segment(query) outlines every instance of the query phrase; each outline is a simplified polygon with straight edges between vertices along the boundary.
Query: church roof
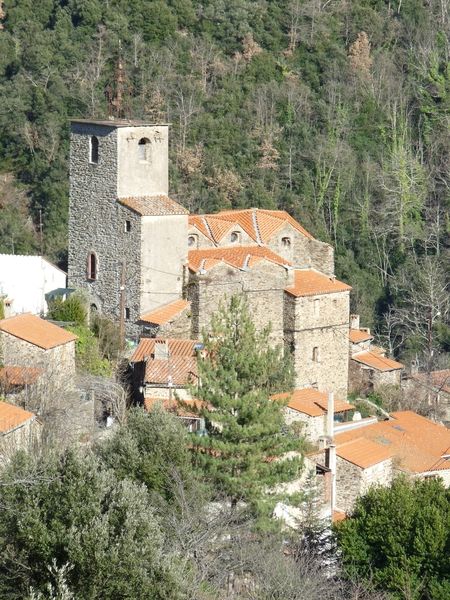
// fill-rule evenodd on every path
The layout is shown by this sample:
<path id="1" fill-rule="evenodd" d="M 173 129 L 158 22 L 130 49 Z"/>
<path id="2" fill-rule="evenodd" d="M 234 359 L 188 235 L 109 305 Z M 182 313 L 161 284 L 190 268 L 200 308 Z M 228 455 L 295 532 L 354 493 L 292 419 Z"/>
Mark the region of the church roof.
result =
<path id="1" fill-rule="evenodd" d="M 124 206 L 143 216 L 154 216 L 177 215 L 181 215 L 188 214 L 188 210 L 167 196 L 163 195 L 158 195 L 154 196 L 143 196 L 123 198 L 119 198 L 118 202 Z"/>
<path id="2" fill-rule="evenodd" d="M 330 277 L 314 269 L 301 269 L 295 271 L 294 278 L 294 286 L 285 289 L 285 291 L 292 295 L 297 297 L 318 295 L 349 291 L 350 291 L 352 287 L 340 281 L 333 277 Z"/>
<path id="3" fill-rule="evenodd" d="M 203 271 L 207 271 L 220 263 L 224 263 L 239 269 L 249 269 L 262 260 L 266 260 L 284 267 L 292 266 L 290 262 L 265 247 L 253 246 L 237 246 L 235 247 L 224 247 L 193 250 L 189 251 L 188 255 L 189 261 L 189 268 L 194 272 Z"/>
<path id="4" fill-rule="evenodd" d="M 307 231 L 292 217 L 286 211 L 251 208 L 252 209 L 225 211 L 213 214 L 199 215 L 190 215 L 189 220 L 190 226 L 195 226 L 200 232 L 216 244 L 220 243 L 226 235 L 234 229 L 237 225 L 243 229 L 256 244 L 266 244 L 272 237 L 276 233 L 286 225 L 288 224 L 304 236 L 310 239 L 314 239 L 312 235 Z"/>

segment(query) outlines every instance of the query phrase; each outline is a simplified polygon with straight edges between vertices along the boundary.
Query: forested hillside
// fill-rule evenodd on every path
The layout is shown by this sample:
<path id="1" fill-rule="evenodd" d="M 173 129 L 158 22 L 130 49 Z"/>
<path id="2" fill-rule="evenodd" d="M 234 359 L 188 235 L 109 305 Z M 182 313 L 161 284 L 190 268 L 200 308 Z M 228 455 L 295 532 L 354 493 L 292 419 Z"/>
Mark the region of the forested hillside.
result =
<path id="1" fill-rule="evenodd" d="M 122 55 L 126 78 L 123 105 L 126 116 L 171 123 L 171 194 L 191 210 L 204 212 L 229 207 L 285 208 L 316 236 L 336 246 L 337 274 L 354 286 L 352 311 L 361 313 L 363 325 L 376 326 L 384 346 L 407 359 L 419 358 L 423 367 L 433 368 L 442 364 L 450 347 L 447 279 L 449 251 L 450 54 L 450 8 L 446 0 L 204 0 L 4 0 L 3 28 L 0 32 L 0 164 L 1 182 L 0 252 L 40 252 L 64 264 L 67 240 L 68 174 L 68 117 L 108 116 L 108 91 L 114 92 L 118 56 Z M 11 184 L 9 173 L 14 173 L 18 186 Z"/>

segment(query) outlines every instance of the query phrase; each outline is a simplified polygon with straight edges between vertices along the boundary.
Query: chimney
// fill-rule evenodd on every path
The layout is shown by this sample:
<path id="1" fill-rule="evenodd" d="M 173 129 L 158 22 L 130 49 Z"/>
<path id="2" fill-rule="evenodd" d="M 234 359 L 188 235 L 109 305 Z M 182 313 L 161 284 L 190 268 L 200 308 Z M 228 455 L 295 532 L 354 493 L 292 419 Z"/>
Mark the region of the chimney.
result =
<path id="1" fill-rule="evenodd" d="M 154 352 L 154 359 L 157 360 L 168 360 L 169 358 L 169 349 L 167 340 L 157 340 L 159 341 L 155 341 Z"/>
<path id="2" fill-rule="evenodd" d="M 327 417 L 327 421 L 326 434 L 332 441 L 334 433 L 334 393 L 330 391 L 328 395 Z"/>
<path id="3" fill-rule="evenodd" d="M 359 314 L 351 314 L 350 317 L 350 328 L 359 330 L 360 328 L 360 318 Z"/>
<path id="4" fill-rule="evenodd" d="M 335 510 L 336 504 L 336 445 L 332 441 L 328 448 L 328 465 L 327 465 L 331 472 L 331 511 Z"/>

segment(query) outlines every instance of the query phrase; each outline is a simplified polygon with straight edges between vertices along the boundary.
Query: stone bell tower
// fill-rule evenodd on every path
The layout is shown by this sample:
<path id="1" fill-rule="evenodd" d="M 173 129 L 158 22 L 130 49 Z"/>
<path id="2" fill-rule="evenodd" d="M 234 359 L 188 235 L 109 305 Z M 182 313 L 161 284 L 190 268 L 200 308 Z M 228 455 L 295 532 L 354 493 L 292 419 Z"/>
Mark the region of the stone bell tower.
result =
<path id="1" fill-rule="evenodd" d="M 187 259 L 187 241 L 188 211 L 168 197 L 168 125 L 157 125 L 125 120 L 73 120 L 71 124 L 70 162 L 69 257 L 69 285 L 86 293 L 89 299 L 90 308 L 118 321 L 123 310 L 128 336 L 136 337 L 141 329 L 137 323 L 142 314 L 181 297 L 184 265 Z"/>

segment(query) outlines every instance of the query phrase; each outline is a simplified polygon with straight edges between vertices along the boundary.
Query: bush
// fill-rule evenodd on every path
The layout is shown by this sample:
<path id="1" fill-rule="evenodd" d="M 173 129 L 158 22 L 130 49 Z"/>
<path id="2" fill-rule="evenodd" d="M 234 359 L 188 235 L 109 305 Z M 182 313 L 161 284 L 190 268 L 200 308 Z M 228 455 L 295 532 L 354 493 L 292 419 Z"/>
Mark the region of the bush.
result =
<path id="1" fill-rule="evenodd" d="M 85 300 L 80 294 L 73 294 L 65 300 L 59 297 L 51 302 L 49 309 L 48 317 L 53 320 L 58 321 L 71 323 L 82 326 L 86 324 L 87 320 L 87 312 Z"/>

